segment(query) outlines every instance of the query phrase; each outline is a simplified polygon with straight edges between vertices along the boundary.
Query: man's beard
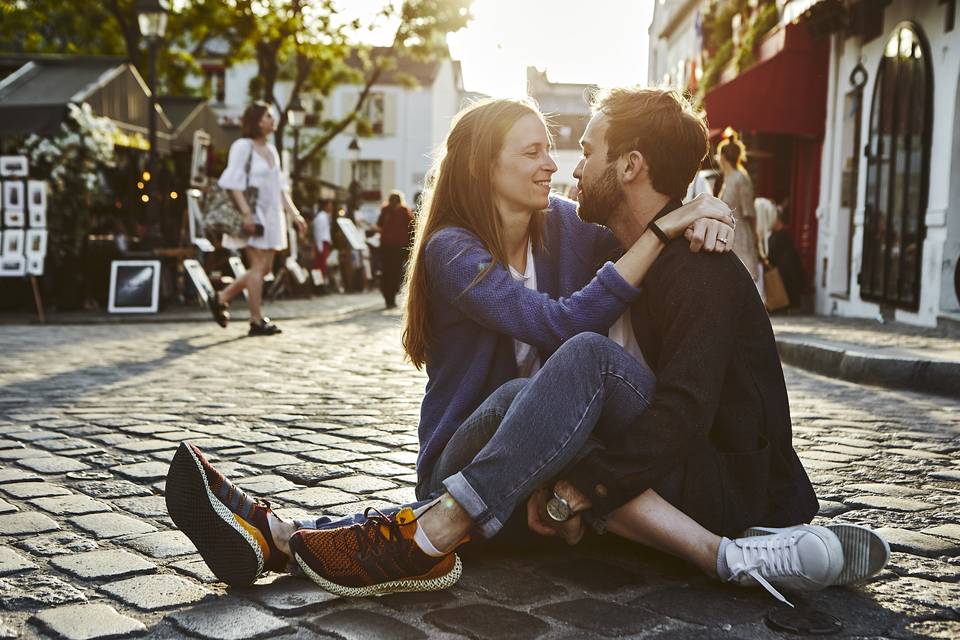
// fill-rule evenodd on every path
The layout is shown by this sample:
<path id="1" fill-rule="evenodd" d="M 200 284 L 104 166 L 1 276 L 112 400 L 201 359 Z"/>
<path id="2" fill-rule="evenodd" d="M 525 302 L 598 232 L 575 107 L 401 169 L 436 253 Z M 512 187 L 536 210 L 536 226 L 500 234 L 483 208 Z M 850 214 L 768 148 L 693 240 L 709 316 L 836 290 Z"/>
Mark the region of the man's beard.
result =
<path id="1" fill-rule="evenodd" d="M 581 181 L 581 191 L 579 195 L 578 214 L 581 219 L 588 222 L 607 225 L 611 217 L 625 201 L 625 194 L 616 174 L 616 163 L 610 163 L 594 184 L 588 185 Z"/>

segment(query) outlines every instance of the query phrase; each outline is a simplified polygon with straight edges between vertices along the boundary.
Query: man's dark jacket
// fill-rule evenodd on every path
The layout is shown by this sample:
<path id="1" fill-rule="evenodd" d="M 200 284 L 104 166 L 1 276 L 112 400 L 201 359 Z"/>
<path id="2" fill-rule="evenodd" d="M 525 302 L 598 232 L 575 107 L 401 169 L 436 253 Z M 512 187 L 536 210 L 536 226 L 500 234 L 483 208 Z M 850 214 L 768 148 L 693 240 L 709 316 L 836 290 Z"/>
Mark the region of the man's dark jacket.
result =
<path id="1" fill-rule="evenodd" d="M 658 380 L 653 402 L 632 427 L 580 461 L 564 476 L 592 500 L 594 515 L 606 514 L 649 488 L 658 489 L 681 510 L 715 533 L 732 536 L 753 525 L 784 526 L 810 521 L 819 508 L 816 496 L 791 443 L 792 433 L 787 394 L 782 369 L 769 319 L 753 282 L 740 260 L 732 253 L 692 253 L 683 237 L 669 243 L 654 263 L 643 281 L 643 292 L 630 309 L 636 340 Z M 658 214 L 658 218 L 680 205 L 672 202 Z"/>

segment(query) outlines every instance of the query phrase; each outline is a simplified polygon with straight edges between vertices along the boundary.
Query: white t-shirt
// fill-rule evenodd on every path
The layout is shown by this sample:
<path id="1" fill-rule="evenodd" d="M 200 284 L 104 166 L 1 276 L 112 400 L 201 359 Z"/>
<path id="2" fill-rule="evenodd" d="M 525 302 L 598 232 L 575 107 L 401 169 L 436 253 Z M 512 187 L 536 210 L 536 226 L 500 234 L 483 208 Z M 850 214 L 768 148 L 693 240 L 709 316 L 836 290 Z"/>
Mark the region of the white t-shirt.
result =
<path id="1" fill-rule="evenodd" d="M 330 223 L 330 216 L 326 211 L 320 210 L 317 213 L 313 221 L 314 239 L 318 248 L 322 248 L 324 242 L 332 243 Z"/>
<path id="2" fill-rule="evenodd" d="M 646 364 L 643 354 L 636 340 L 632 325 L 630 310 L 628 306 L 626 311 L 619 317 L 609 329 L 608 336 L 612 341 L 623 347 L 626 352 L 631 355 L 641 363 Z"/>
<path id="3" fill-rule="evenodd" d="M 514 339 L 514 348 L 519 377 L 531 377 L 538 371 L 541 365 L 537 351 L 529 344 Z M 513 266 L 509 267 L 511 276 L 516 280 L 522 282 L 527 289 L 536 291 L 537 287 L 535 267 L 532 250 L 532 243 L 528 241 L 527 254 L 525 271 L 522 275 Z"/>

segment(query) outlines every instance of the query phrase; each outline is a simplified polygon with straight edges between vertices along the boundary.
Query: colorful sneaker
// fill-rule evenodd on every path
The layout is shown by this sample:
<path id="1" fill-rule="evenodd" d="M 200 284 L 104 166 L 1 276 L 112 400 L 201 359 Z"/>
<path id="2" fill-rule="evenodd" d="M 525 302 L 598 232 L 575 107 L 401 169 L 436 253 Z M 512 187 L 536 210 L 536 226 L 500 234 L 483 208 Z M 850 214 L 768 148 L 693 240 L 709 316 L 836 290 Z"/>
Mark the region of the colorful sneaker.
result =
<path id="1" fill-rule="evenodd" d="M 867 527 L 845 523 L 823 525 L 836 535 L 841 544 L 844 560 L 844 566 L 834 584 L 839 586 L 860 583 L 879 573 L 886 565 L 890 557 L 890 549 L 888 543 L 877 533 Z M 744 532 L 743 536 L 761 536 L 779 533 L 787 529 L 782 528 L 762 527 L 754 527 Z"/>
<path id="2" fill-rule="evenodd" d="M 367 508 L 364 513 L 366 522 L 338 528 L 297 531 L 290 539 L 291 553 L 305 575 L 325 590 L 338 595 L 359 597 L 407 591 L 434 591 L 449 588 L 458 581 L 462 571 L 461 561 L 454 552 L 441 557 L 427 556 L 413 540 L 417 525 L 412 509 L 406 507 L 393 516 L 387 516 L 374 508 Z"/>
<path id="3" fill-rule="evenodd" d="M 269 527 L 268 516 L 271 511 L 269 503 L 252 498 L 227 479 L 208 462 L 197 447 L 187 441 L 181 443 L 170 465 L 166 481 L 165 496 L 168 513 L 178 528 L 190 538 L 211 571 L 222 581 L 231 586 L 249 586 L 265 571 L 285 571 L 289 558 L 275 546 Z"/>
<path id="4" fill-rule="evenodd" d="M 726 562 L 731 574 L 727 581 L 742 585 L 759 584 L 780 601 L 793 606 L 774 586 L 796 591 L 815 591 L 834 585 L 844 566 L 843 551 L 838 537 L 826 528 L 812 525 L 802 525 L 782 529 L 777 532 L 766 535 L 738 538 L 730 542 L 724 550 Z"/>

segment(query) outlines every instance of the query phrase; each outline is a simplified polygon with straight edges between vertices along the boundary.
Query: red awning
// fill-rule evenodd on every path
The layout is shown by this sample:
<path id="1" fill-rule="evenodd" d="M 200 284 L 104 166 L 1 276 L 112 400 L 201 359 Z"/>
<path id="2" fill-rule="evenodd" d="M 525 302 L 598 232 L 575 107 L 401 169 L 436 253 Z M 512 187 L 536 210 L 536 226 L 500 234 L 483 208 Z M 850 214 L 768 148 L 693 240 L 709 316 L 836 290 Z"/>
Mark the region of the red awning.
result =
<path id="1" fill-rule="evenodd" d="M 812 41 L 803 25 L 788 25 L 785 33 L 781 34 L 782 48 L 771 56 L 755 65 L 732 80 L 716 87 L 705 95 L 705 107 L 710 128 L 722 131 L 727 125 L 741 131 L 822 138 L 825 126 L 829 53 L 829 40 Z"/>

